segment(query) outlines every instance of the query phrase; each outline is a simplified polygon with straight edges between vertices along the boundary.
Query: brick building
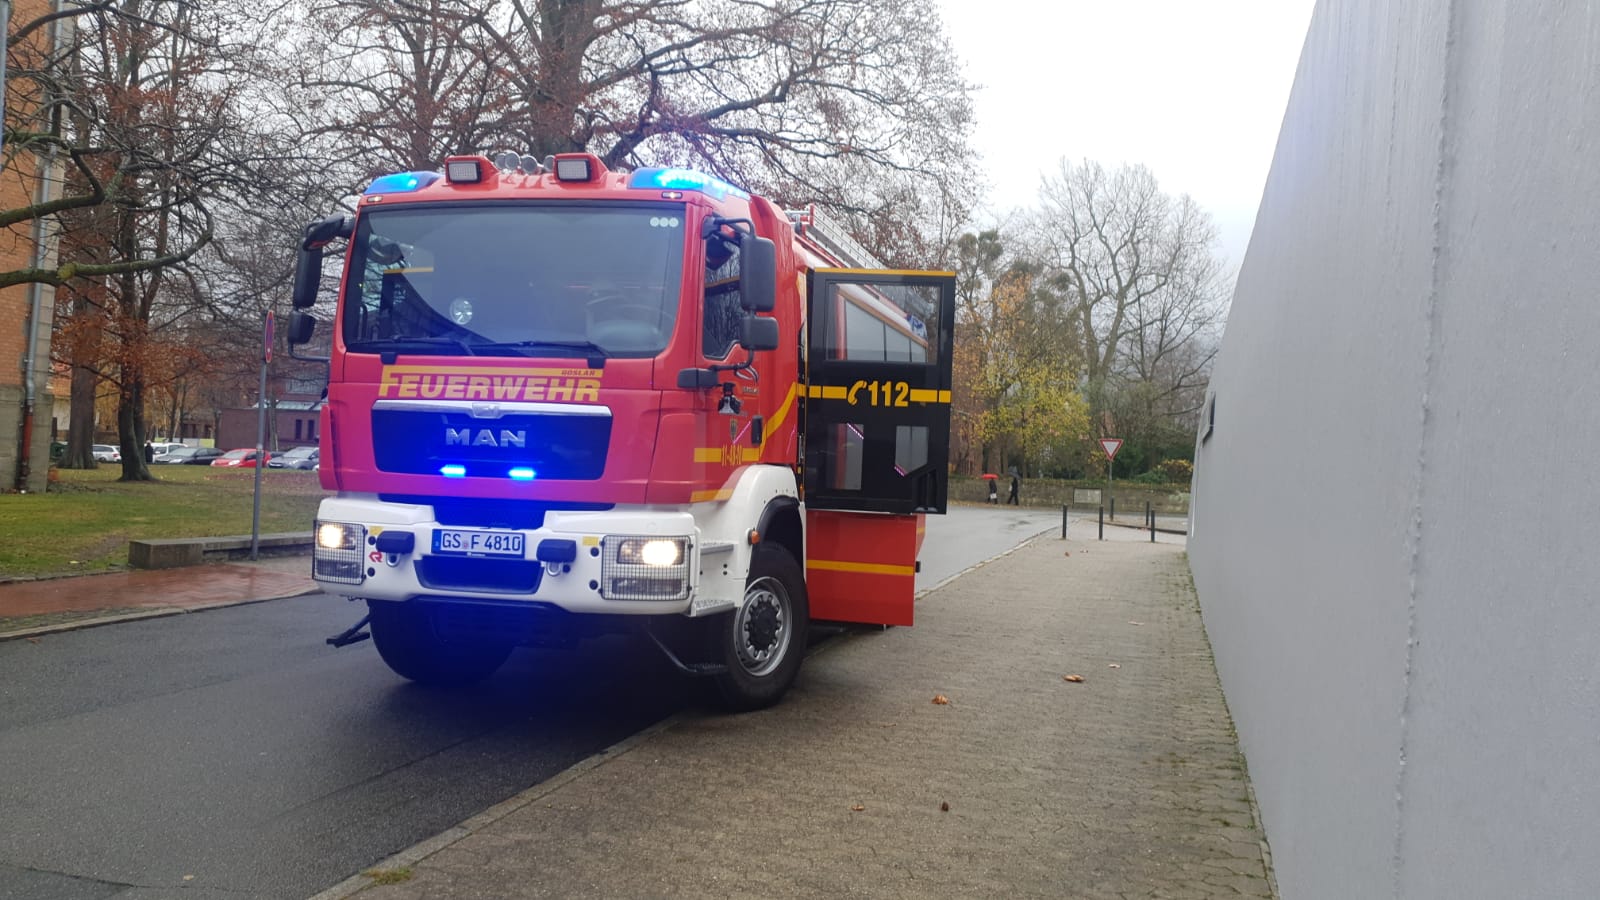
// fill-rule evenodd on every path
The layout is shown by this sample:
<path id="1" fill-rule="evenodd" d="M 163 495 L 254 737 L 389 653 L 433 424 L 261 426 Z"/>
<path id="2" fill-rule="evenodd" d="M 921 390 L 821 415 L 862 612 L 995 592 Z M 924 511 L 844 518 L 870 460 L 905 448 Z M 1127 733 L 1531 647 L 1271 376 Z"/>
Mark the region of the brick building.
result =
<path id="1" fill-rule="evenodd" d="M 42 491 L 46 486 L 54 398 L 51 392 L 50 341 L 55 290 L 47 285 L 24 285 L 0 288 L 0 490 Z M 59 191 L 59 167 L 54 160 L 26 152 L 6 155 L 4 169 L 0 171 L 0 209 L 18 209 L 55 197 Z M 0 231 L 0 272 L 55 265 L 53 223 L 43 220 L 21 222 Z M 5 88 L 6 122 L 12 125 L 29 112 L 28 99 L 33 85 L 8 77 Z M 14 0 L 10 17 L 11 31 L 50 12 L 48 0 Z M 35 31 L 29 40 L 49 41 L 54 33 L 48 26 Z"/>

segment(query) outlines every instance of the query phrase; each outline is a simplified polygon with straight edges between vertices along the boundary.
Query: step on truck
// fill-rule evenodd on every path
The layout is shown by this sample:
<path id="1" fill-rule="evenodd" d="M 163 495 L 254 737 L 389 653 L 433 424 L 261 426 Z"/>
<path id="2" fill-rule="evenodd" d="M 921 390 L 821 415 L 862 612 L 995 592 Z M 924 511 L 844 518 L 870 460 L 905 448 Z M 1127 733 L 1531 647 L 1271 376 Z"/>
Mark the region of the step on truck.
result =
<path id="1" fill-rule="evenodd" d="M 313 576 L 322 589 L 367 603 L 365 620 L 329 641 L 337 646 L 371 637 L 383 661 L 402 677 L 425 683 L 464 685 L 490 676 L 517 646 L 559 645 L 615 631 L 642 631 L 683 672 L 708 677 L 730 709 L 753 709 L 777 701 L 797 677 L 812 620 L 910 626 L 925 516 L 946 510 L 954 283 L 952 273 L 887 270 L 813 211 L 793 213 L 705 173 L 672 167 L 611 171 L 594 155 L 570 152 L 539 160 L 514 154 L 450 157 L 440 170 L 389 174 L 372 181 L 349 215 L 333 215 L 306 228 L 295 272 L 289 340 L 299 357 L 327 362 L 330 377 L 320 419 L 322 501 L 315 525 Z M 314 317 L 326 256 L 343 243 L 336 309 L 325 324 Z M 326 356 L 305 354 L 318 327 L 328 328 Z"/>

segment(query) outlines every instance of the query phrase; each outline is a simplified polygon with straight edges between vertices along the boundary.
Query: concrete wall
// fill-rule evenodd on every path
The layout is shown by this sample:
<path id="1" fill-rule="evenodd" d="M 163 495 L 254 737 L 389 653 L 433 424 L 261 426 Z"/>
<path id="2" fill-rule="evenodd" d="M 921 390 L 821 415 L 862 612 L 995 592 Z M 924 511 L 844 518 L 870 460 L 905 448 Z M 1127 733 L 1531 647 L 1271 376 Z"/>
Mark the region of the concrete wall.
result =
<path id="1" fill-rule="evenodd" d="M 1215 426 L 1198 451 L 1190 558 L 1218 665 L 1261 805 L 1282 895 L 1288 898 L 1600 897 L 1600 560 L 1591 523 L 1600 492 L 1600 74 L 1600 4 L 1533 0 L 1323 1 L 1314 15 L 1214 377 Z"/>

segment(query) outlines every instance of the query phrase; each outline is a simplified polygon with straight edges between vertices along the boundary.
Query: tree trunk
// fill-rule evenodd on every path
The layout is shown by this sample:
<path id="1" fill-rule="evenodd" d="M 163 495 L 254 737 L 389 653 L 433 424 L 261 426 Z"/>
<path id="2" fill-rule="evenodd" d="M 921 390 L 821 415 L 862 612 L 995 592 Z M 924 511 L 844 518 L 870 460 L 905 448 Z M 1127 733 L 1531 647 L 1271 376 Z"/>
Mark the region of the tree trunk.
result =
<path id="1" fill-rule="evenodd" d="M 62 468 L 75 469 L 92 469 L 98 467 L 93 455 L 93 446 L 95 434 L 95 396 L 98 380 L 93 370 L 84 365 L 73 365 L 70 386 L 70 406 L 67 448 L 58 465 Z"/>
<path id="2" fill-rule="evenodd" d="M 145 460 L 144 449 L 146 439 L 142 423 L 143 391 L 143 377 L 136 367 L 125 366 L 123 373 L 123 388 L 119 394 L 118 411 L 118 431 L 121 444 L 122 464 L 122 475 L 119 481 L 154 481 Z"/>

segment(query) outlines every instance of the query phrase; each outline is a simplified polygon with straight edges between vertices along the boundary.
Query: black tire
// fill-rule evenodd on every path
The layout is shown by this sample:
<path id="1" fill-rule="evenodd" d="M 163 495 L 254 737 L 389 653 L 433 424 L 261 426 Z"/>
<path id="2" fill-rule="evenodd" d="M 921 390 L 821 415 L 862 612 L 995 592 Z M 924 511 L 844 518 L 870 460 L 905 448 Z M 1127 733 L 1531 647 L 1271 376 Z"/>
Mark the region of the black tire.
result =
<path id="1" fill-rule="evenodd" d="M 513 644 L 481 641 L 445 641 L 437 635 L 424 609 L 417 604 L 408 602 L 369 601 L 370 627 L 374 644 L 381 658 L 396 674 L 420 684 L 444 687 L 463 687 L 481 682 L 500 668 L 512 651 Z"/>
<path id="2" fill-rule="evenodd" d="M 713 660 L 726 666 L 726 672 L 712 679 L 721 705 L 731 711 L 747 711 L 768 707 L 779 700 L 794 682 L 805 654 L 809 620 L 808 602 L 802 569 L 788 550 L 778 544 L 758 544 L 753 552 L 744 601 L 739 610 L 709 620 Z"/>

